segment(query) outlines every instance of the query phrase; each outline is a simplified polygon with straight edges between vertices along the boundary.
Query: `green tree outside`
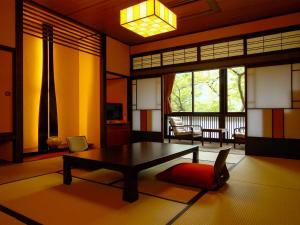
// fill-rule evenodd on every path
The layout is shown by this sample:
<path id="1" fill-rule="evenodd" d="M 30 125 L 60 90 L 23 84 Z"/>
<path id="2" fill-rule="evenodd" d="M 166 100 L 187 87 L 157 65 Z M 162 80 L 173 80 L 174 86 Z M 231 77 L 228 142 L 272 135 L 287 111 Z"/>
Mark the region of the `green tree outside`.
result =
<path id="1" fill-rule="evenodd" d="M 198 71 L 194 72 L 194 112 L 219 112 L 220 104 L 219 81 L 219 77 L 220 75 L 219 70 L 210 70 L 206 71 Z M 234 68 L 227 68 L 227 104 L 228 112 L 245 112 L 245 67 L 236 67 Z M 192 75 L 191 71 L 186 73 L 180 73 L 176 74 L 175 80 L 173 86 L 171 97 L 171 103 L 173 112 L 192 112 Z"/>

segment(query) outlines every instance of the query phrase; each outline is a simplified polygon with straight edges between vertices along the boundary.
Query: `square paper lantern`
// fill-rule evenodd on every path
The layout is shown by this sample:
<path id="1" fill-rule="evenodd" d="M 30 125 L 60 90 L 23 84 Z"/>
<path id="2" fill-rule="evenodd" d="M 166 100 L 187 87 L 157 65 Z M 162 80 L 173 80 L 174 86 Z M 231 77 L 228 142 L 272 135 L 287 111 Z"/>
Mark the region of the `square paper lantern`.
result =
<path id="1" fill-rule="evenodd" d="M 158 34 L 167 32 L 175 30 L 177 27 L 177 18 L 175 14 L 160 2 L 156 0 L 148 0 L 133 6 L 127 8 L 120 11 L 120 24 L 124 27 L 144 37 L 152 36 Z"/>

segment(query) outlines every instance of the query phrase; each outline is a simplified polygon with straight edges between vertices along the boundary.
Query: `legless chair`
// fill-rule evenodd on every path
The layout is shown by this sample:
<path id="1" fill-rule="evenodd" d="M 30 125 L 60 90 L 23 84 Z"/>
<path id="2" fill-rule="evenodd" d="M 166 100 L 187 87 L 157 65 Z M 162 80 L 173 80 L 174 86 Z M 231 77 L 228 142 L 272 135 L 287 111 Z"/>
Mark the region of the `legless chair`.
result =
<path id="1" fill-rule="evenodd" d="M 71 136 L 66 138 L 68 143 L 70 152 L 78 152 L 83 151 L 88 149 L 88 144 L 85 136 Z"/>
<path id="2" fill-rule="evenodd" d="M 156 175 L 157 178 L 164 181 L 171 182 L 183 185 L 193 186 L 202 188 L 210 190 L 216 190 L 228 181 L 230 175 L 226 166 L 226 159 L 229 153 L 231 147 L 227 147 L 227 148 L 220 150 L 214 165 L 194 163 L 181 163 L 174 166 Z"/>

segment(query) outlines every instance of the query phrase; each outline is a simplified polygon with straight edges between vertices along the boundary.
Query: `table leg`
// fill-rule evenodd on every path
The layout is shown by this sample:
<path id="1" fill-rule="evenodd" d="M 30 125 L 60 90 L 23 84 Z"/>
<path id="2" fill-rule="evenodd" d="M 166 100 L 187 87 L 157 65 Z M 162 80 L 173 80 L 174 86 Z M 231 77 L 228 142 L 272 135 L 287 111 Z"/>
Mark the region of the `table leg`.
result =
<path id="1" fill-rule="evenodd" d="M 219 137 L 220 143 L 220 147 L 222 147 L 222 146 L 223 142 L 222 144 L 223 140 L 223 132 L 221 131 L 219 131 Z"/>
<path id="2" fill-rule="evenodd" d="M 193 163 L 199 163 L 199 150 L 197 147 L 197 150 L 193 152 Z"/>
<path id="3" fill-rule="evenodd" d="M 226 132 L 226 137 L 227 141 L 226 143 L 228 146 L 229 142 L 229 134 L 227 130 Z"/>
<path id="4" fill-rule="evenodd" d="M 72 181 L 71 168 L 71 164 L 68 159 L 64 158 L 63 161 L 63 180 L 64 184 L 69 185 L 70 185 Z"/>
<path id="5" fill-rule="evenodd" d="M 128 171 L 123 172 L 124 176 L 124 183 L 123 196 L 123 200 L 129 202 L 134 202 L 134 201 L 138 200 L 138 196 L 137 179 L 138 175 L 136 171 L 130 170 L 126 170 Z"/>

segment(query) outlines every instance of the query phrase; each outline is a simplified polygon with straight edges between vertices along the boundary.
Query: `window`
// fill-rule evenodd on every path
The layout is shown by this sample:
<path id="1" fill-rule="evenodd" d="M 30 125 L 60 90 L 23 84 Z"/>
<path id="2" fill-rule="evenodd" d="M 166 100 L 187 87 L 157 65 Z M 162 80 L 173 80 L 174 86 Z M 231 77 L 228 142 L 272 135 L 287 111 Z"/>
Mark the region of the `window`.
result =
<path id="1" fill-rule="evenodd" d="M 171 99 L 172 112 L 192 112 L 192 75 L 191 71 L 186 73 L 177 73 L 175 79 L 172 90 Z"/>
<path id="2" fill-rule="evenodd" d="M 219 70 L 208 70 L 206 71 L 200 71 L 194 72 L 194 112 L 219 112 L 220 110 L 220 106 L 219 85 Z"/>
<path id="3" fill-rule="evenodd" d="M 220 113 L 238 113 L 245 112 L 245 67 L 234 67 L 232 68 L 211 70 L 190 72 L 181 73 L 177 73 L 174 81 L 171 96 L 171 100 L 172 112 Z"/>
<path id="4" fill-rule="evenodd" d="M 227 71 L 227 111 L 230 112 L 245 112 L 245 68 L 243 67 L 236 67 L 232 68 L 228 68 Z"/>

